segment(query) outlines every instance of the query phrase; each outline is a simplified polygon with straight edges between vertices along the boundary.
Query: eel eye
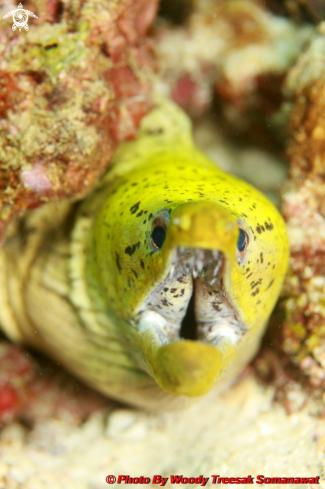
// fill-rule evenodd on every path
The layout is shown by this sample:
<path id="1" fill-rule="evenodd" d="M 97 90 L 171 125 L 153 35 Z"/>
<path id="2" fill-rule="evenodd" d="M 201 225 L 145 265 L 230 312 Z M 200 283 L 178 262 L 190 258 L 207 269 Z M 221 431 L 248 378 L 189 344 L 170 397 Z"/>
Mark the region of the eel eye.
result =
<path id="1" fill-rule="evenodd" d="M 155 227 L 152 232 L 151 237 L 152 242 L 155 247 L 155 248 L 160 249 L 163 245 L 165 239 L 166 233 L 165 229 L 161 226 L 160 227 L 159 225 Z"/>
<path id="2" fill-rule="evenodd" d="M 239 235 L 237 243 L 236 257 L 239 264 L 241 264 L 245 258 L 246 253 L 249 243 L 249 236 L 246 231 L 241 228 L 239 228 Z"/>
<path id="3" fill-rule="evenodd" d="M 161 249 L 164 243 L 166 237 L 166 233 L 170 217 L 169 211 L 163 210 L 155 217 L 150 228 L 149 227 L 147 237 L 149 248 L 151 252 L 155 252 Z"/>
<path id="4" fill-rule="evenodd" d="M 239 252 L 243 252 L 248 245 L 249 241 L 248 235 L 247 234 L 243 229 L 239 228 L 239 236 L 237 244 L 237 248 Z"/>

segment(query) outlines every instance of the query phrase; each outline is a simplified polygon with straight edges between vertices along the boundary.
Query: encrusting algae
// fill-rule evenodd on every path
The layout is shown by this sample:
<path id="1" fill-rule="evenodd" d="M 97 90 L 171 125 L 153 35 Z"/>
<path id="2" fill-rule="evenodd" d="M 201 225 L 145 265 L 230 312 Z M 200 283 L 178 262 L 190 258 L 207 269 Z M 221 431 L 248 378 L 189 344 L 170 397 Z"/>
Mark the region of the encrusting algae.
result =
<path id="1" fill-rule="evenodd" d="M 12 19 L 1 19 L 11 8 L 6 3 L 1 11 L 0 36 L 0 243 L 3 239 L 5 228 L 14 215 L 51 201 L 63 198 L 82 198 L 92 189 L 98 179 L 106 170 L 118 143 L 136 137 L 138 125 L 143 115 L 149 111 L 151 106 L 151 79 L 156 66 L 151 43 L 147 36 L 147 32 L 156 16 L 158 0 L 85 1 L 47 1 L 41 0 L 25 5 L 39 17 L 31 19 L 28 32 L 12 32 Z"/>
<path id="2" fill-rule="evenodd" d="M 290 160 L 290 182 L 283 193 L 283 213 L 287 222 L 290 241 L 291 255 L 289 271 L 284 288 L 285 321 L 283 331 L 283 348 L 293 361 L 309 379 L 312 385 L 323 390 L 325 386 L 325 231 L 324 218 L 325 214 L 324 157 L 324 142 L 325 134 L 324 115 L 325 71 L 324 66 L 325 24 L 321 22 L 305 50 L 289 74 L 286 85 L 290 122 L 291 137 L 288 152 Z"/>

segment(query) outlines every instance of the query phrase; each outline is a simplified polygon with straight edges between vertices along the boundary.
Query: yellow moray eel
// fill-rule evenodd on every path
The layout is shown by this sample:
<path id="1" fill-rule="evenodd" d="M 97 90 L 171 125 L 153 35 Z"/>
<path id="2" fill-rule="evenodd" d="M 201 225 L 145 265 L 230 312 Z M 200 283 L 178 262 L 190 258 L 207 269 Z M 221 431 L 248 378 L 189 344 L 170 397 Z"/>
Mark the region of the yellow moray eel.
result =
<path id="1" fill-rule="evenodd" d="M 135 405 L 156 409 L 166 407 L 181 397 L 193 397 L 205 394 L 216 384 L 221 388 L 235 377 L 254 354 L 280 291 L 288 261 L 288 239 L 284 222 L 275 207 L 256 189 L 219 169 L 193 145 L 189 119 L 171 102 L 159 101 L 152 112 L 143 119 L 138 140 L 122 144 L 116 153 L 112 167 L 92 194 L 81 204 L 52 204 L 27 214 L 21 221 L 15 235 L 8 239 L 0 254 L 0 325 L 12 339 L 44 350 L 79 377 L 109 396 Z"/>

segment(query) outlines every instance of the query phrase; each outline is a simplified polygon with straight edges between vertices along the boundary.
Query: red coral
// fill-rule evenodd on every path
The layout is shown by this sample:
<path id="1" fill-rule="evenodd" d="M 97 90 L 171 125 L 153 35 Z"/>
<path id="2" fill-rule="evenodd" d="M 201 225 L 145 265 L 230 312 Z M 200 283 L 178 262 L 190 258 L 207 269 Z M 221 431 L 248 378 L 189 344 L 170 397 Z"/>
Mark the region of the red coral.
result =
<path id="1" fill-rule="evenodd" d="M 16 81 L 16 77 L 14 74 L 10 74 L 4 71 L 0 70 L 0 118 L 4 118 L 6 115 L 8 110 L 14 103 L 17 98 L 19 89 Z"/>
<path id="2" fill-rule="evenodd" d="M 72 415 L 76 423 L 81 422 L 88 414 L 105 406 L 109 401 L 105 400 L 101 395 L 93 391 L 56 367 L 48 360 L 41 358 L 37 361 L 30 355 L 19 348 L 2 341 L 0 345 L 0 423 L 7 422 L 15 418 L 23 417 L 31 422 L 42 417 L 60 416 L 64 410 Z"/>
<path id="3" fill-rule="evenodd" d="M 126 98 L 136 96 L 141 88 L 141 84 L 137 78 L 132 71 L 130 67 L 126 66 L 119 67 L 115 67 L 111 69 L 106 71 L 103 75 L 107 82 L 112 84 L 116 98 Z"/>
<path id="4" fill-rule="evenodd" d="M 195 101 L 196 95 L 198 88 L 197 84 L 192 80 L 189 74 L 185 74 L 179 78 L 177 82 L 172 91 L 172 97 L 175 102 L 183 108 L 189 110 L 194 104 L 195 106 Z"/>
<path id="5" fill-rule="evenodd" d="M 26 353 L 22 352 L 18 347 L 2 343 L 0 350 L 0 363 L 1 367 L 0 374 L 0 421 L 10 419 L 21 412 L 26 402 L 30 399 L 31 395 L 30 386 L 35 374 L 33 365 L 26 356 Z"/>

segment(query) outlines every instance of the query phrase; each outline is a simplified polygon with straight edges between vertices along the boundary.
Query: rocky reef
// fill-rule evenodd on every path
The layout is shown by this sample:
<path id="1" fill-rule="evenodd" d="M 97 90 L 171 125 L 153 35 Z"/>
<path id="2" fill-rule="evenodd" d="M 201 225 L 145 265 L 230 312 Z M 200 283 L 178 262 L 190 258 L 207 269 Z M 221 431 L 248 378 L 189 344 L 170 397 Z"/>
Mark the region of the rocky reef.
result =
<path id="1" fill-rule="evenodd" d="M 37 19 L 29 18 L 29 32 L 12 31 L 12 16 L 0 22 L 0 239 L 6 222 L 17 212 L 36 207 L 42 203 L 64 197 L 79 198 L 85 195 L 108 166 L 117 142 L 136 137 L 138 124 L 144 114 L 149 110 L 151 89 L 150 78 L 156 66 L 151 44 L 146 35 L 155 17 L 158 1 L 130 0 L 101 2 L 45 1 L 29 1 L 25 8 L 37 15 Z M 2 16 L 15 6 L 6 0 L 2 5 Z"/>
<path id="2" fill-rule="evenodd" d="M 289 181 L 283 193 L 283 212 L 287 222 L 291 244 L 291 261 L 284 292 L 285 296 L 284 349 L 308 377 L 312 385 L 324 389 L 325 385 L 325 186 L 324 182 L 325 172 L 325 125 L 324 118 L 325 68 L 324 59 L 325 37 L 325 24 L 321 23 L 306 49 L 290 72 L 286 81 L 287 105 L 290 115 L 290 140 L 288 148 L 290 163 Z"/>
<path id="3" fill-rule="evenodd" d="M 155 34 L 156 51 L 159 59 L 160 69 L 158 85 L 160 89 L 196 118 L 210 110 L 215 114 L 223 130 L 230 138 L 239 137 L 246 142 L 268 144 L 270 148 L 284 144 L 279 135 L 284 122 L 279 109 L 283 100 L 282 87 L 286 74 L 299 55 L 304 44 L 310 33 L 310 26 L 303 24 L 299 25 L 286 18 L 273 15 L 261 2 L 253 0 L 208 1 L 193 1 L 191 13 L 187 15 L 182 25 L 174 25 L 162 20 L 158 22 Z"/>

